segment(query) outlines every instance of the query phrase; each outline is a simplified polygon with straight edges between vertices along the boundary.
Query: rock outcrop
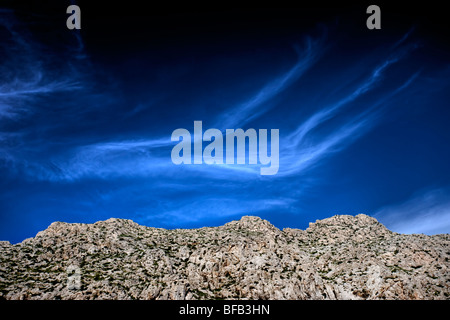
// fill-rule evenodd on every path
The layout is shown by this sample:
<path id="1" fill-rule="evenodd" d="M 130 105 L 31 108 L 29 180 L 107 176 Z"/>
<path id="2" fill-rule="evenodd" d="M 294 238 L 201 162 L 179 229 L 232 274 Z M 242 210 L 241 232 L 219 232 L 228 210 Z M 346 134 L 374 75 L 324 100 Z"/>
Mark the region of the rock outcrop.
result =
<path id="1" fill-rule="evenodd" d="M 53 223 L 34 237 L 15 245 L 0 241 L 0 298 L 7 299 L 450 299 L 450 235 L 404 235 L 389 231 L 374 218 L 365 215 L 349 216 L 341 215 L 311 223 L 307 230 L 289 229 L 280 230 L 268 222 L 257 217 L 246 216 L 219 227 L 169 230 L 142 226 L 130 220 L 114 219 L 88 224 Z"/>

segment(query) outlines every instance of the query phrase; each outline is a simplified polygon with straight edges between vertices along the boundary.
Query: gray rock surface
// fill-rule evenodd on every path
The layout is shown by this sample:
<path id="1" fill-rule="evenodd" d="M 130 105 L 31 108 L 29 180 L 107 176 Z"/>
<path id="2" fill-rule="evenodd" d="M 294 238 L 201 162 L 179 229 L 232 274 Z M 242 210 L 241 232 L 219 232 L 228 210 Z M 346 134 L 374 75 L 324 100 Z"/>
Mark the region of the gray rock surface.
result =
<path id="1" fill-rule="evenodd" d="M 219 227 L 169 230 L 142 226 L 130 220 L 110 219 L 92 224 L 74 224 L 55 222 L 32 238 L 15 245 L 0 241 L 0 298 L 7 299 L 450 299 L 450 235 L 405 235 L 391 232 L 374 218 L 362 214 L 355 216 L 340 215 L 311 223 L 307 230 L 289 229 L 280 230 L 259 217 L 247 216 Z"/>

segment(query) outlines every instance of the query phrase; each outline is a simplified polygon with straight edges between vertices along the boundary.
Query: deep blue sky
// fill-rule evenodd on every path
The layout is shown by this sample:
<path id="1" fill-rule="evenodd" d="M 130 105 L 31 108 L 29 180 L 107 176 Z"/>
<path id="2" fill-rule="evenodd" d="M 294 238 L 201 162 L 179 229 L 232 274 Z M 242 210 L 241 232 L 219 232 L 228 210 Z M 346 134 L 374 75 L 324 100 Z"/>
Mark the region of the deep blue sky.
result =
<path id="1" fill-rule="evenodd" d="M 60 1 L 55 6 L 26 5 L 0 8 L 0 240 L 18 242 L 44 229 L 53 221 L 93 222 L 114 217 L 131 219 L 143 225 L 170 228 L 185 228 L 220 225 L 245 215 L 257 215 L 280 227 L 306 228 L 308 223 L 337 214 L 369 214 L 397 232 L 434 234 L 450 232 L 450 108 L 450 70 L 448 28 L 431 9 L 415 8 L 408 10 L 382 6 L 382 29 L 369 31 L 365 26 L 365 6 L 335 8 L 243 9 L 146 9 L 130 3 L 114 8 L 95 8 L 82 2 L 82 31 L 68 31 L 65 26 L 67 4 Z M 275 176 L 261 176 L 257 167 L 243 165 L 173 165 L 170 155 L 173 144 L 170 139 L 173 130 L 183 127 L 193 132 L 193 120 L 202 120 L 204 129 L 280 129 L 280 169 Z"/>

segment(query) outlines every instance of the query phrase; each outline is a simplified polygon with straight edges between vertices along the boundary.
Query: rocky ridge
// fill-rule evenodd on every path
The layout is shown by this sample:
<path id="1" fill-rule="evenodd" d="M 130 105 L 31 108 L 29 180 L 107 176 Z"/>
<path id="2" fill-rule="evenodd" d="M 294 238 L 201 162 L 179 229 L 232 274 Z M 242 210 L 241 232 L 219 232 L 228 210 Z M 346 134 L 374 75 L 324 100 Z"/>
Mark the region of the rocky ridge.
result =
<path id="1" fill-rule="evenodd" d="M 114 219 L 88 224 L 55 222 L 34 237 L 14 245 L 0 240 L 0 299 L 382 299 L 450 299 L 450 235 L 407 235 L 391 232 L 374 218 L 361 214 L 356 216 L 339 215 L 312 223 L 306 230 L 290 229 L 279 230 L 268 222 L 257 217 L 247 216 L 219 227 L 169 230 L 142 226 L 130 220 Z"/>

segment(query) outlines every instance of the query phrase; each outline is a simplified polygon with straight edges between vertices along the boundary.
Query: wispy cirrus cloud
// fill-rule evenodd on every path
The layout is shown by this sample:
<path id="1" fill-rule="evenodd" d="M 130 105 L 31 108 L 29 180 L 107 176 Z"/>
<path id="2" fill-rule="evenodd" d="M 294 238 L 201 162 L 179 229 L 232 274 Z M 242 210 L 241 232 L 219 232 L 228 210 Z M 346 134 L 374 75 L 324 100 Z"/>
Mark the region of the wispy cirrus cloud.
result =
<path id="1" fill-rule="evenodd" d="M 221 196 L 216 197 L 212 196 L 207 198 L 197 200 L 179 201 L 175 208 L 164 208 L 164 206 L 143 211 L 138 213 L 140 223 L 154 225 L 170 226 L 174 224 L 174 221 L 185 223 L 193 223 L 207 219 L 220 219 L 245 215 L 254 215 L 262 212 L 266 210 L 288 210 L 295 200 L 290 198 L 262 199 L 246 199 L 233 197 Z"/>
<path id="2" fill-rule="evenodd" d="M 220 115 L 215 127 L 220 128 L 235 128 L 244 126 L 245 124 L 267 112 L 270 108 L 268 101 L 281 93 L 294 83 L 307 71 L 314 66 L 324 52 L 324 39 L 319 39 L 307 38 L 303 47 L 296 49 L 298 56 L 298 62 L 285 73 L 269 82 L 250 98 L 237 106 Z"/>
<path id="3" fill-rule="evenodd" d="M 5 118 L 10 120 L 29 115 L 29 111 L 31 111 L 33 99 L 37 96 L 47 95 L 60 92 L 79 90 L 83 88 L 82 74 L 79 67 L 75 67 L 64 58 L 75 56 L 77 62 L 86 62 L 86 56 L 80 55 L 82 44 L 79 34 L 75 33 L 77 45 L 72 45 L 66 47 L 62 57 L 49 54 L 44 45 L 36 41 L 24 23 L 14 17 L 13 11 L 3 9 L 0 13 L 0 27 L 4 30 L 3 35 L 7 37 L 3 41 L 5 45 L 0 51 L 0 73 L 2 77 L 0 81 L 0 119 Z"/>
<path id="4" fill-rule="evenodd" d="M 352 98 L 346 97 L 330 107 L 321 110 L 315 113 L 304 122 L 283 141 L 284 150 L 280 154 L 284 155 L 282 161 L 285 165 L 280 171 L 280 175 L 289 175 L 296 174 L 312 166 L 316 165 L 321 158 L 334 152 L 341 150 L 372 129 L 377 123 L 380 117 L 381 110 L 389 104 L 390 100 L 405 89 L 409 87 L 420 73 L 415 73 L 402 84 L 393 90 L 380 97 L 369 105 L 361 112 L 337 127 L 329 134 L 318 139 L 316 137 L 313 142 L 307 140 L 308 135 L 313 135 L 314 129 L 333 117 L 336 113 L 338 109 L 353 101 L 363 93 L 358 89 L 350 95 Z M 364 92 L 368 91 L 366 82 L 362 85 L 367 88 Z M 360 92 L 357 96 L 353 93 Z"/>
<path id="5" fill-rule="evenodd" d="M 394 88 L 387 90 L 375 100 L 363 107 L 359 113 L 329 126 L 332 130 L 326 135 L 315 134 L 315 130 L 335 118 L 350 105 L 356 103 L 361 97 L 375 89 L 391 67 L 401 60 L 411 50 L 412 45 L 390 54 L 382 62 L 375 66 L 367 76 L 359 81 L 352 81 L 353 85 L 346 89 L 347 93 L 325 107 L 319 109 L 303 121 L 291 132 L 282 136 L 280 142 L 280 169 L 275 178 L 296 175 L 317 164 L 327 155 L 340 150 L 363 135 L 375 126 L 380 114 L 380 110 L 387 105 L 392 98 L 410 86 L 417 77 L 417 72 Z M 39 177 L 43 179 L 60 180 L 75 180 L 91 176 L 102 178 L 142 176 L 180 175 L 184 176 L 201 175 L 215 179 L 245 180 L 260 177 L 260 165 L 185 165 L 182 171 L 170 161 L 170 149 L 176 142 L 171 141 L 169 136 L 135 140 L 110 141 L 79 146 L 62 155 L 56 156 Z M 271 81 L 246 102 L 240 104 L 228 113 L 219 115 L 229 125 L 236 125 L 244 123 L 269 111 L 269 107 L 263 107 L 264 103 L 282 93 L 286 87 L 293 84 L 320 56 L 320 41 L 309 40 L 305 50 L 305 57 L 285 74 Z M 356 73 L 355 78 L 360 77 Z"/>
<path id="6" fill-rule="evenodd" d="M 25 170 L 29 176 L 40 180 L 63 181 L 73 181 L 87 177 L 96 177 L 104 179 L 119 177 L 159 176 L 180 174 L 179 168 L 170 162 L 170 149 L 175 143 L 168 137 L 150 137 L 133 140 L 121 140 L 75 145 L 70 149 L 55 154 L 43 161 L 29 161 L 6 147 L 2 151 L 4 160 L 14 164 L 17 170 Z M 354 86 L 347 89 L 348 93 L 327 106 L 319 109 L 300 123 L 292 132 L 282 135 L 280 142 L 280 169 L 276 177 L 284 177 L 298 174 L 318 163 L 324 156 L 336 151 L 360 137 L 374 125 L 377 112 L 369 112 L 367 106 L 358 114 L 335 125 L 331 132 L 324 136 L 314 134 L 314 130 L 340 114 L 343 109 L 376 87 L 390 67 L 402 59 L 410 51 L 398 43 L 391 54 L 375 67 L 365 79 L 356 81 L 358 75 L 355 75 Z M 11 81 L 0 84 L 0 102 L 7 102 L 2 109 L 4 114 L 11 113 L 11 105 L 17 102 L 23 103 L 26 99 L 31 99 L 36 95 L 46 95 L 66 90 L 82 90 L 86 83 L 82 84 L 80 71 L 71 72 L 69 77 L 56 77 L 39 53 L 39 46 L 32 41 L 26 41 L 26 33 L 17 33 L 13 21 L 6 21 L 7 28 L 16 38 L 12 40 L 17 49 L 28 53 L 10 59 L 22 59 L 22 66 L 35 72 L 24 72 L 21 78 L 14 76 Z M 271 111 L 274 105 L 268 102 L 282 94 L 316 64 L 325 53 L 324 36 L 320 38 L 306 38 L 304 45 L 297 48 L 298 61 L 282 75 L 277 75 L 248 99 L 217 116 L 216 127 L 223 131 L 228 128 L 237 128 Z M 200 175 L 217 179 L 245 180 L 259 177 L 261 165 L 204 165 L 185 165 L 182 175 Z M 379 100 L 372 103 L 373 109 L 391 96 L 401 91 L 402 85 L 390 92 L 386 92 Z M 87 58 L 83 53 L 83 44 L 78 34 L 74 51 L 80 59 Z M 7 59 L 2 68 L 18 65 L 18 61 L 9 63 Z M 401 42 L 406 42 L 407 34 Z M 403 88 L 408 86 L 411 82 L 404 84 Z"/>
<path id="7" fill-rule="evenodd" d="M 288 140 L 293 141 L 296 143 L 300 142 L 306 135 L 321 124 L 333 117 L 336 114 L 343 108 L 360 97 L 364 94 L 373 89 L 382 78 L 384 73 L 387 71 L 388 67 L 401 60 L 409 50 L 401 50 L 401 52 L 393 54 L 380 64 L 373 69 L 368 77 L 357 85 L 349 94 L 330 105 L 316 112 L 300 125 L 288 136 Z"/>
<path id="8" fill-rule="evenodd" d="M 421 233 L 429 235 L 444 233 L 450 233 L 450 192 L 449 188 L 437 188 L 419 192 L 403 202 L 390 205 L 380 209 L 372 215 L 376 218 L 389 229 L 398 233 L 415 234 Z"/>
<path id="9" fill-rule="evenodd" d="M 56 145 L 62 145 L 61 136 L 53 131 L 59 128 L 71 128 L 74 133 L 81 120 L 85 121 L 84 114 L 90 112 L 109 99 L 103 94 L 92 90 L 95 81 L 92 77 L 91 63 L 84 51 L 84 45 L 79 32 L 75 31 L 60 39 L 57 45 L 45 43 L 37 39 L 27 23 L 18 19 L 12 10 L 0 9 L 0 30 L 2 34 L 2 45 L 0 49 L 0 168 L 6 168 L 10 175 L 23 175 L 29 180 L 64 180 L 69 177 L 61 174 L 67 170 L 56 160 L 61 154 L 53 150 Z M 34 25 L 45 26 L 45 16 L 39 16 Z M 66 141 L 79 146 L 78 137 L 72 137 Z M 47 35 L 49 39 L 58 37 L 57 29 L 53 35 L 50 29 Z M 86 105 L 90 108 L 82 107 Z"/>

